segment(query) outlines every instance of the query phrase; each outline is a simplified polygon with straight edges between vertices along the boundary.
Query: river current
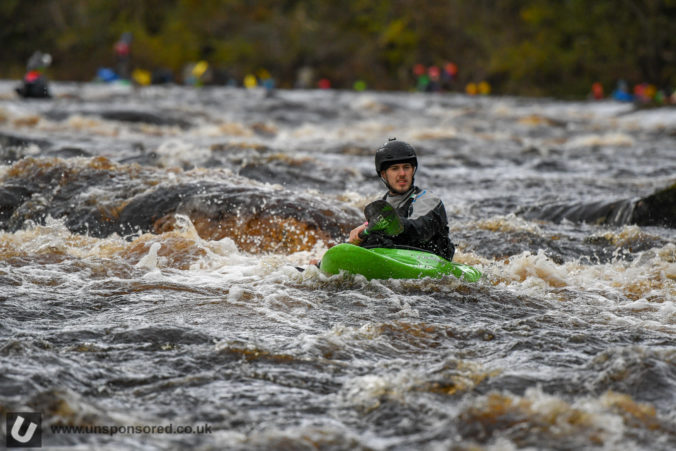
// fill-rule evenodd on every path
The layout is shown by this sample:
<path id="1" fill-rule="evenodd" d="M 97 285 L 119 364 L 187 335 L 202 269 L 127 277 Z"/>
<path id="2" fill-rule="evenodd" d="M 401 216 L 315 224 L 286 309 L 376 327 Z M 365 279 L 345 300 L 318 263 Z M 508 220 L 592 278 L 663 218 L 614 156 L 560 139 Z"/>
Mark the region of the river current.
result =
<path id="1" fill-rule="evenodd" d="M 106 449 L 358 449 L 501 450 L 534 449 L 668 450 L 676 448 L 676 233 L 673 228 L 632 224 L 622 208 L 613 221 L 602 220 L 603 205 L 631 203 L 676 183 L 676 109 L 636 109 L 630 104 L 439 94 L 280 90 L 273 94 L 229 88 L 131 87 L 89 84 L 52 84 L 53 100 L 20 101 L 13 93 L 14 82 L 0 82 L 0 408 L 2 433 L 7 433 L 4 417 L 13 412 L 40 412 L 43 448 Z M 391 136 L 415 145 L 421 162 L 415 183 L 439 195 L 446 207 L 457 261 L 475 266 L 485 274 L 477 284 L 450 277 L 437 280 L 369 280 L 351 275 L 326 276 L 307 263 L 346 238 L 349 229 L 363 221 L 362 208 L 385 191 L 375 176 L 373 152 Z M 586 212 L 591 220 L 562 218 L 552 213 L 563 209 Z M 194 433 L 175 433 L 186 426 Z"/>

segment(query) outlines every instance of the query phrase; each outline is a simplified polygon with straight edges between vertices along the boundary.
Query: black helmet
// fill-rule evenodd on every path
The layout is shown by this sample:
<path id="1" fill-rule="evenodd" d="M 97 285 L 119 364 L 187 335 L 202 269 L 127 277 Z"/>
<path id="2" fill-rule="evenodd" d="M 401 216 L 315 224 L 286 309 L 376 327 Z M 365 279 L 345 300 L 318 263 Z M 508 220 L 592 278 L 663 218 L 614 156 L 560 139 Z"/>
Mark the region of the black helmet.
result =
<path id="1" fill-rule="evenodd" d="M 375 160 L 375 166 L 378 176 L 380 176 L 381 171 L 396 163 L 411 163 L 417 170 L 417 158 L 415 150 L 411 145 L 405 142 L 396 140 L 396 138 L 390 138 L 387 142 L 376 151 Z"/>

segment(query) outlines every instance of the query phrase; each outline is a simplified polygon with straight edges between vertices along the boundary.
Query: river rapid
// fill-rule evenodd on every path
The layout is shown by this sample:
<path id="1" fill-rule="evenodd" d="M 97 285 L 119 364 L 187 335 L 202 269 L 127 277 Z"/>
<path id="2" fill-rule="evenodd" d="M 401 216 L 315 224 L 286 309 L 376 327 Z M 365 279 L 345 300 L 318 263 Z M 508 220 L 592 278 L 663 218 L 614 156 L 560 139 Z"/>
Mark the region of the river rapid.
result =
<path id="1" fill-rule="evenodd" d="M 7 433 L 4 417 L 11 412 L 41 412 L 43 448 L 106 449 L 414 449 L 447 450 L 586 449 L 671 450 L 676 444 L 676 231 L 670 227 L 632 224 L 625 210 L 638 200 L 676 183 L 676 109 L 637 110 L 629 104 L 435 94 L 325 91 L 249 91 L 229 88 L 131 87 L 88 84 L 52 84 L 53 100 L 20 101 L 13 93 L 14 82 L 0 82 L 0 399 L 1 431 Z M 455 278 L 369 281 L 354 275 L 326 276 L 309 264 L 363 221 L 362 208 L 384 192 L 372 166 L 375 149 L 393 135 L 417 147 L 420 164 L 415 183 L 439 195 L 447 209 L 452 239 L 458 245 L 455 260 L 481 269 L 484 278 L 473 284 Z M 627 205 L 611 221 L 603 216 L 603 205 Z M 584 213 L 580 221 L 560 217 L 561 208 Z M 53 429 L 61 425 L 84 427 L 81 434 Z M 193 433 L 175 433 L 188 425 Z"/>

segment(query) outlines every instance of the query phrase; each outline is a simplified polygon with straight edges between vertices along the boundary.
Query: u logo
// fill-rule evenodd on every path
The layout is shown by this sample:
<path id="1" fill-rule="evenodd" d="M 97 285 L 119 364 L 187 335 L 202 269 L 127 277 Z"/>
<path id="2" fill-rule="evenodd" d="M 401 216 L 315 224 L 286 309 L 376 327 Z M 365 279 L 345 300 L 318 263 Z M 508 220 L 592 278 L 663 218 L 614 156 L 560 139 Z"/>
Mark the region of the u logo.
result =
<path id="1" fill-rule="evenodd" d="M 9 412 L 7 415 L 7 447 L 40 447 L 42 443 L 41 436 L 41 413 L 35 412 Z"/>

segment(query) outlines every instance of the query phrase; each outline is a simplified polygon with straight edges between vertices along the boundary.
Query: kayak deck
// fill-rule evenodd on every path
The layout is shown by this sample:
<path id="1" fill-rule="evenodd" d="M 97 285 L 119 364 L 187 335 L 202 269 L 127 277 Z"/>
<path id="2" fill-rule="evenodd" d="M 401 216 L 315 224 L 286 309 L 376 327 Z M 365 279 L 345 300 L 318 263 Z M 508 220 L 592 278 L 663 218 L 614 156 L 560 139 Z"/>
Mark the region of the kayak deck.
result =
<path id="1" fill-rule="evenodd" d="M 481 272 L 471 266 L 446 260 L 432 253 L 408 249 L 400 249 L 378 248 L 368 249 L 345 243 L 334 246 L 327 251 L 321 261 L 320 268 L 326 274 L 338 274 L 341 270 L 355 274 L 360 274 L 369 279 L 414 279 L 426 277 L 439 278 L 450 274 L 469 282 L 476 282 L 481 276 Z"/>

